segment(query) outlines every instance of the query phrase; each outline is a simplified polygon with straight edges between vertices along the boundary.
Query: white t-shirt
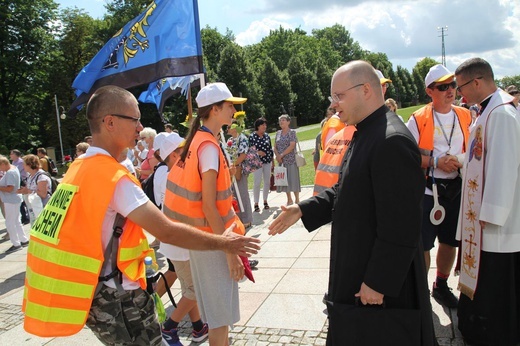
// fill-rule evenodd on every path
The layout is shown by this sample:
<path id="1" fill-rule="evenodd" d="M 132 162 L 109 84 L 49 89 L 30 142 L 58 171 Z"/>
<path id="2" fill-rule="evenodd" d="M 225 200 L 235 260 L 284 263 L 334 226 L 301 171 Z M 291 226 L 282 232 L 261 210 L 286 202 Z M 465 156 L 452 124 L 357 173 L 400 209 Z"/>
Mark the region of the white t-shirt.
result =
<path id="1" fill-rule="evenodd" d="M 120 162 L 121 164 L 122 165 L 127 168 L 129 172 L 133 174 L 135 177 L 136 173 L 135 169 L 133 165 L 133 164 L 130 159 L 126 158 L 124 158 L 126 159 Z"/>
<path id="2" fill-rule="evenodd" d="M 118 181 L 113 195 L 108 205 L 102 225 L 102 243 L 104 252 L 112 236 L 115 218 L 118 213 L 125 217 L 134 210 L 143 205 L 149 201 L 148 197 L 144 193 L 142 189 L 127 177 L 123 177 Z M 85 154 L 85 158 L 100 154 L 110 156 L 108 152 L 101 148 L 90 146 Z M 130 281 L 123 274 L 123 283 L 122 285 L 125 290 L 133 290 L 140 287 L 139 282 Z M 112 270 L 111 258 L 108 258 L 106 267 L 104 272 L 99 275 L 103 276 L 108 275 Z M 113 279 L 103 283 L 112 288 L 116 288 Z"/>
<path id="3" fill-rule="evenodd" d="M 50 196 L 52 186 L 51 179 L 45 173 L 44 175 L 44 170 L 40 168 L 34 175 L 35 176 L 30 176 L 28 180 L 27 181 L 27 188 L 32 191 L 35 192 L 37 191 L 37 184 L 42 181 L 46 181 L 47 183 L 47 191 Z"/>
<path id="4" fill-rule="evenodd" d="M 163 165 L 158 167 L 155 171 L 154 178 L 154 197 L 157 204 L 161 206 L 163 205 L 164 199 L 167 183 L 168 173 L 169 173 L 167 165 Z"/>
<path id="5" fill-rule="evenodd" d="M 464 136 L 457 117 L 454 111 L 452 110 L 448 113 L 442 113 L 436 112 L 437 118 L 434 114 L 434 142 L 433 157 L 444 157 L 449 150 L 450 155 L 458 155 L 462 153 L 464 142 Z M 438 168 L 433 170 L 434 178 L 449 179 L 453 179 L 457 177 L 458 173 L 457 171 L 448 173 Z M 419 142 L 419 131 L 414 117 L 410 117 L 407 126 L 417 142 Z M 452 131 L 453 125 L 455 126 L 451 140 L 451 150 L 443 133 L 443 128 L 448 140 Z M 425 188 L 425 194 L 430 195 L 434 195 L 430 188 Z M 430 168 L 429 173 L 430 177 L 432 174 L 432 168 Z M 453 121 L 455 115 L 455 122 Z"/>
<path id="6" fill-rule="evenodd" d="M 47 203 L 50 198 L 51 193 L 52 189 L 52 185 L 51 178 L 44 174 L 44 170 L 40 168 L 34 175 L 35 176 L 30 176 L 27 181 L 27 188 L 33 192 L 33 193 L 37 193 L 38 187 L 38 183 L 42 181 L 46 181 L 47 183 L 47 193 L 46 197 L 42 198 L 38 196 L 41 200 L 42 201 L 42 205 L 43 207 Z"/>
<path id="7" fill-rule="evenodd" d="M 219 152 L 220 148 L 212 143 L 205 142 L 198 150 L 199 162 L 199 170 L 201 174 L 208 171 L 212 169 L 218 172 L 219 164 Z M 178 261 L 186 261 L 190 259 L 189 254 L 189 250 L 182 248 L 169 244 L 165 244 L 161 242 L 160 246 L 159 251 L 165 255 L 168 259 Z M 164 187 L 164 191 L 166 190 L 166 178 L 165 180 Z M 156 183 L 154 180 L 154 189 Z M 164 192 L 163 193 L 164 198 Z"/>

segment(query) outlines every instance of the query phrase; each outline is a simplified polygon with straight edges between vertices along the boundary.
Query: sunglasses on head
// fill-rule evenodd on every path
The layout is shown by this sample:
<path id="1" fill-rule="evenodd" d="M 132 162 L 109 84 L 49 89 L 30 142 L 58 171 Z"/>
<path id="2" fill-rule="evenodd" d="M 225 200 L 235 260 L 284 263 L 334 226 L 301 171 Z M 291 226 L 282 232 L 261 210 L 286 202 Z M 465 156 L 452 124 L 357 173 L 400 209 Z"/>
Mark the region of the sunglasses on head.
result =
<path id="1" fill-rule="evenodd" d="M 454 89 L 458 88 L 457 87 L 457 83 L 454 81 L 450 82 L 452 83 L 444 84 L 440 84 L 433 87 L 442 92 L 447 91 L 449 88 L 450 87 Z"/>

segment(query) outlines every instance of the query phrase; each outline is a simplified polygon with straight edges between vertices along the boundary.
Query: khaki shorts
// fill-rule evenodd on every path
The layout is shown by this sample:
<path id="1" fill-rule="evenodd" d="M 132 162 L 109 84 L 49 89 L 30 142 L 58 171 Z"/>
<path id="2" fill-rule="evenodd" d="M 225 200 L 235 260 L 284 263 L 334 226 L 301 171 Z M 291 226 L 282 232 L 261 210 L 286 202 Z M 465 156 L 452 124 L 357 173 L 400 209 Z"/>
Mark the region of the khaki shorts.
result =
<path id="1" fill-rule="evenodd" d="M 190 264 L 190 260 L 186 261 L 171 261 L 175 267 L 175 271 L 180 282 L 182 295 L 184 297 L 191 300 L 196 300 L 196 298 Z"/>

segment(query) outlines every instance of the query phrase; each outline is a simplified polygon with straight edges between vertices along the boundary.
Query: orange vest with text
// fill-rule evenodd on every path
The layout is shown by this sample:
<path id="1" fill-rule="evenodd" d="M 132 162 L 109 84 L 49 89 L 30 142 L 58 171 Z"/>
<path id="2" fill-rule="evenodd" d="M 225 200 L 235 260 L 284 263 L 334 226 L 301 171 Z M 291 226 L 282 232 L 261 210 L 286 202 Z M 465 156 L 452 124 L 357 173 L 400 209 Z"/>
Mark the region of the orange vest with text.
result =
<path id="1" fill-rule="evenodd" d="M 209 223 L 205 216 L 202 206 L 202 176 L 199 170 L 199 162 L 198 151 L 201 146 L 206 143 L 214 143 L 219 149 L 219 169 L 217 173 L 216 190 L 216 206 L 219 214 L 227 229 L 234 221 L 237 225 L 235 232 L 242 235 L 246 233 L 243 224 L 235 213 L 232 205 L 233 197 L 231 186 L 231 179 L 227 162 L 216 139 L 211 133 L 202 130 L 198 130 L 191 143 L 184 162 L 179 161 L 171 170 L 168 176 L 167 187 L 164 200 L 163 211 L 165 215 L 174 221 L 188 224 L 207 232 L 213 233 Z"/>
<path id="2" fill-rule="evenodd" d="M 333 186 L 338 182 L 340 170 L 344 156 L 352 139 L 353 135 L 356 130 L 355 126 L 347 126 L 334 135 L 329 141 L 321 157 L 316 170 L 315 181 L 313 195 L 317 195 L 324 190 Z"/>
<path id="3" fill-rule="evenodd" d="M 419 136 L 418 146 L 422 155 L 430 156 L 431 152 L 434 148 L 434 117 L 432 103 L 430 103 L 411 114 L 415 119 L 418 128 Z M 464 138 L 464 142 L 462 152 L 466 152 L 466 147 L 469 136 L 469 128 L 472 119 L 469 110 L 465 108 L 456 106 L 451 106 L 457 117 Z"/>
<path id="4" fill-rule="evenodd" d="M 321 146 L 322 154 L 327 144 L 326 142 L 328 130 L 334 130 L 335 134 L 345 127 L 346 125 L 341 121 L 337 115 L 333 115 L 332 117 L 327 120 L 323 127 L 321 131 L 322 136 L 321 137 Z"/>
<path id="5" fill-rule="evenodd" d="M 113 158 L 107 155 L 97 155 L 90 157 L 76 160 L 69 168 L 65 177 L 31 228 L 27 259 L 24 296 L 22 309 L 25 313 L 24 328 L 29 333 L 44 337 L 69 336 L 81 331 L 88 317 L 104 258 L 104 250 L 102 244 L 102 224 L 110 201 L 118 181 L 125 176 L 139 186 L 137 179 Z M 144 257 L 152 255 L 146 237 L 141 228 L 127 219 L 120 240 L 117 264 L 120 271 L 132 281 L 138 281 L 142 288 L 146 288 Z"/>

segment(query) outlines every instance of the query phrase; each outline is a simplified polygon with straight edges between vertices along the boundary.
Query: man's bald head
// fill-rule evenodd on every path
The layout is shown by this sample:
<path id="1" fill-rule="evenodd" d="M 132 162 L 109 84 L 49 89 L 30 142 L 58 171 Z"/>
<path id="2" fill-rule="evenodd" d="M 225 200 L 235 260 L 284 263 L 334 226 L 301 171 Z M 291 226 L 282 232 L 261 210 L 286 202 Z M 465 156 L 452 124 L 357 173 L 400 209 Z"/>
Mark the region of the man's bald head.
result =
<path id="1" fill-rule="evenodd" d="M 372 65 L 367 62 L 358 60 L 359 61 L 352 61 L 344 65 L 337 69 L 333 76 L 333 79 L 337 75 L 341 75 L 340 79 L 341 78 L 345 78 L 349 80 L 353 85 L 361 83 L 368 83 L 374 88 L 378 86 L 378 84 L 380 88 L 380 81 Z"/>
<path id="2" fill-rule="evenodd" d="M 379 108 L 384 105 L 384 98 L 380 80 L 373 67 L 368 63 L 364 61 L 352 61 L 342 66 L 336 70 L 333 76 L 331 84 L 331 94 L 336 100 L 330 105 L 336 109 L 341 120 L 350 125 L 355 125 Z"/>
<path id="3" fill-rule="evenodd" d="M 87 104 L 86 114 L 90 129 L 92 134 L 100 132 L 100 124 L 105 116 L 111 114 L 120 114 L 124 113 L 127 107 L 137 103 L 137 101 L 133 95 L 125 89 L 116 86 L 109 85 L 100 88 L 96 90 L 89 100 Z"/>

